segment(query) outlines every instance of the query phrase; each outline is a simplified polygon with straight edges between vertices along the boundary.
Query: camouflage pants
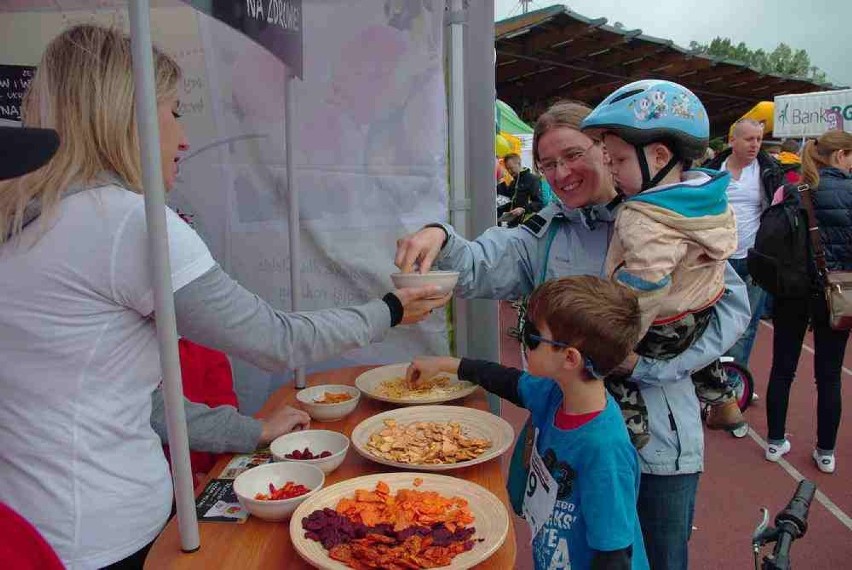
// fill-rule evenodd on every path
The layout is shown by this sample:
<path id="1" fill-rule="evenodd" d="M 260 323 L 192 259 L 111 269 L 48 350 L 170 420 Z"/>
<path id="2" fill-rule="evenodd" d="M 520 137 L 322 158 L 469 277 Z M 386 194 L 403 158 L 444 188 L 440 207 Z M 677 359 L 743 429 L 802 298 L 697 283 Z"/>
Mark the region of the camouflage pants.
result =
<path id="1" fill-rule="evenodd" d="M 659 360 L 669 360 L 677 356 L 687 349 L 703 334 L 712 316 L 712 307 L 698 313 L 690 314 L 679 320 L 663 325 L 652 326 L 637 346 L 636 351 L 639 355 Z M 633 444 L 638 449 L 644 447 L 650 439 L 648 424 L 648 412 L 637 383 L 630 380 L 630 376 L 620 376 L 612 375 L 606 378 L 606 387 L 620 407 Z M 708 366 L 693 373 L 692 378 L 700 402 L 711 405 L 723 403 L 736 398 L 733 390 L 728 384 L 725 372 L 719 361 L 715 361 Z"/>

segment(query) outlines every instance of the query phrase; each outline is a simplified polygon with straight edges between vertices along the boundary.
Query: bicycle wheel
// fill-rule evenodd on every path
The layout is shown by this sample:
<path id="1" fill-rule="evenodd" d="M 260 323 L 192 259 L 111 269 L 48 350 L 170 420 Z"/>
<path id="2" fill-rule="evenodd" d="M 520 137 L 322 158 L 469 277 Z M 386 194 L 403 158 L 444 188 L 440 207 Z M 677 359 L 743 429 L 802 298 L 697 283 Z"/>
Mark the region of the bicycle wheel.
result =
<path id="1" fill-rule="evenodd" d="M 735 386 L 735 391 L 737 398 L 739 408 L 743 412 L 750 406 L 754 392 L 754 382 L 753 377 L 749 369 L 735 362 L 723 362 L 722 366 L 726 373 L 729 383 Z"/>

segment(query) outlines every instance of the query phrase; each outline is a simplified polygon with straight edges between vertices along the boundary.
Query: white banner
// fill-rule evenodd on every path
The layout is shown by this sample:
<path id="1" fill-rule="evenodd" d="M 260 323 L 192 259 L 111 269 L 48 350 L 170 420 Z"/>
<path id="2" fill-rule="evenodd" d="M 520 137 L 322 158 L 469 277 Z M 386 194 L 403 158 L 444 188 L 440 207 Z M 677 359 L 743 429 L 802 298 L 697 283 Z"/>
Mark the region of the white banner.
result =
<path id="1" fill-rule="evenodd" d="M 173 206 L 193 215 L 196 227 L 221 265 L 239 282 L 281 310 L 290 309 L 287 192 L 299 191 L 302 252 L 302 309 L 307 310 L 356 304 L 380 297 L 390 290 L 396 239 L 426 223 L 447 219 L 447 115 L 443 63 L 443 1 L 391 2 L 384 0 L 304 0 L 304 79 L 296 79 L 294 161 L 295 188 L 286 188 L 284 101 L 285 66 L 263 48 L 226 25 L 184 6 L 152 9 L 153 42 L 175 56 L 184 71 L 180 110 L 191 146 L 185 156 L 177 186 L 168 198 Z M 0 17 L 0 64 L 35 65 L 48 41 L 69 25 L 91 20 L 127 28 L 125 10 L 114 8 L 100 11 L 10 12 Z M 440 311 L 422 325 L 393 330 L 382 342 L 319 365 L 324 368 L 358 364 L 404 361 L 419 353 L 448 353 L 448 320 Z M 253 413 L 289 374 L 273 375 L 236 362 L 237 390 L 245 411 Z M 59 0 L 59 6 L 76 5 L 74 1 Z"/>
<path id="2" fill-rule="evenodd" d="M 774 100 L 774 123 L 773 136 L 777 138 L 794 137 L 816 137 L 830 130 L 844 130 L 852 133 L 852 89 L 829 91 L 795 95 L 786 95 L 776 96 Z"/>

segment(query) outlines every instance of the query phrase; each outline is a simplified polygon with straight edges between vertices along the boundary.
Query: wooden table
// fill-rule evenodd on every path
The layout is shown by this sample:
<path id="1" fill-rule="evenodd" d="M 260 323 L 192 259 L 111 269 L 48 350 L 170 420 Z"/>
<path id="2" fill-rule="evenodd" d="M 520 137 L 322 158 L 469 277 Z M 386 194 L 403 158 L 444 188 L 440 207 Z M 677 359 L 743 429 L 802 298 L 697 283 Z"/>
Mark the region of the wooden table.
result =
<path id="1" fill-rule="evenodd" d="M 170 521 L 151 549 L 145 565 L 146 569 L 156 570 L 168 568 L 270 568 L 292 570 L 312 568 L 299 557 L 291 543 L 289 533 L 289 522 L 268 522 L 250 516 L 245 524 L 209 522 L 200 522 L 201 549 L 188 555 L 181 551 L 176 518 Z M 494 493 L 511 510 L 499 458 L 485 463 L 444 473 L 477 483 Z M 338 431 L 349 436 L 358 423 L 368 417 L 395 407 L 363 396 L 356 410 L 344 419 L 333 422 L 312 422 L 313 427 Z M 358 476 L 389 471 L 393 469 L 364 459 L 352 447 L 343 464 L 326 478 L 326 486 Z M 509 531 L 504 544 L 494 555 L 475 568 L 494 570 L 511 569 L 515 567 L 516 545 L 514 529 L 510 518 Z M 358 375 L 373 367 L 364 366 L 334 370 L 310 375 L 307 379 L 308 385 L 331 384 L 353 384 Z M 258 415 L 263 417 L 284 404 L 296 405 L 295 390 L 290 386 L 284 386 L 272 395 Z M 471 395 L 454 403 L 482 410 L 488 409 L 485 391 L 479 389 Z M 228 456 L 217 463 L 211 471 L 208 479 L 220 473 L 232 456 Z M 196 490 L 199 494 L 206 484 L 205 479 Z"/>

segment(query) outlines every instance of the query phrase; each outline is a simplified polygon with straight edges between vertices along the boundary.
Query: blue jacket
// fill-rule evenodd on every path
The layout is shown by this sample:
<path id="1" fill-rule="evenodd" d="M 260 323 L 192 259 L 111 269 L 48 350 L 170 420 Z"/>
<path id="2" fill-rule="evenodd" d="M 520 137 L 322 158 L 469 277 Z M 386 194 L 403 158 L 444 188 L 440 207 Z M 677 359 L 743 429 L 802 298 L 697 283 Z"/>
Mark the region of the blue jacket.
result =
<path id="1" fill-rule="evenodd" d="M 815 213 L 819 227 L 825 253 L 828 270 L 852 270 L 852 174 L 836 168 L 822 168 L 820 172 L 820 181 L 815 193 L 812 193 Z"/>
<path id="2" fill-rule="evenodd" d="M 605 206 L 570 210 L 555 202 L 516 229 L 491 228 L 473 241 L 466 241 L 448 225 L 443 225 L 449 237 L 435 263 L 438 268 L 461 272 L 455 293 L 464 298 L 515 299 L 530 294 L 537 285 L 549 279 L 574 275 L 602 275 L 615 215 Z M 750 312 L 745 286 L 729 266 L 725 273 L 726 292 L 714 308 L 715 316 L 703 336 L 689 349 L 670 361 L 658 361 L 641 358 L 632 378 L 638 382 L 649 412 L 651 440 L 639 453 L 642 472 L 662 475 L 695 473 L 703 470 L 703 433 L 698 402 L 689 373 L 711 363 L 735 343 L 749 322 Z"/>

